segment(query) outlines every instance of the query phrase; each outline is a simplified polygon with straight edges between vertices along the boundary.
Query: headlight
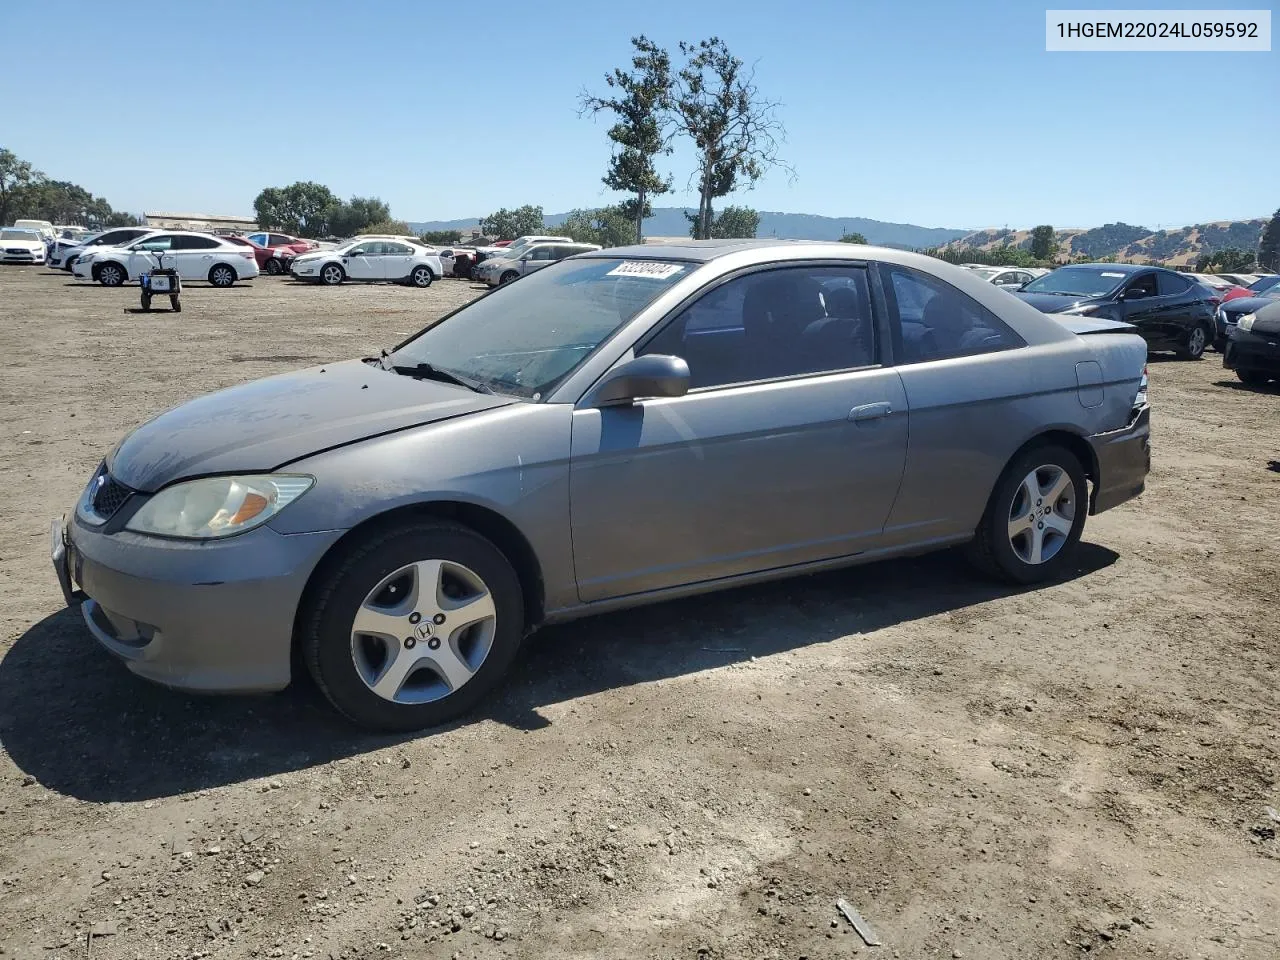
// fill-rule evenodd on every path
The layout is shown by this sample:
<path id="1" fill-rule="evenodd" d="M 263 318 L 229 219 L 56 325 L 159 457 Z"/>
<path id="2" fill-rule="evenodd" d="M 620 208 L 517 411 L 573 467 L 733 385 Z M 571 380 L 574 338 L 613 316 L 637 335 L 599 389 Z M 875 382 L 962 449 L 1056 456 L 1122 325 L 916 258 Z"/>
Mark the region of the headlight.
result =
<path id="1" fill-rule="evenodd" d="M 1248 332 L 1252 330 L 1257 315 L 1251 312 L 1240 317 L 1238 321 L 1238 329 L 1244 332 Z"/>
<path id="2" fill-rule="evenodd" d="M 265 523 L 314 485 L 314 477 L 299 475 L 250 475 L 206 478 L 177 484 L 163 490 L 147 501 L 127 523 L 125 528 L 141 533 L 187 539 L 214 539 L 238 534 Z"/>

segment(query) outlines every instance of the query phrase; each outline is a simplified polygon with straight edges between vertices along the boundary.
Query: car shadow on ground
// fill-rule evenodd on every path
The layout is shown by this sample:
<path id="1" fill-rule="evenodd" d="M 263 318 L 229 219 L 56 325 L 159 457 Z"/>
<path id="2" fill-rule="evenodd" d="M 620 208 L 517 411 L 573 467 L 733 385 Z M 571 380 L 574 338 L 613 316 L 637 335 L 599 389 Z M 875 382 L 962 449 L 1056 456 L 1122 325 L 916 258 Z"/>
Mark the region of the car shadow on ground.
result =
<path id="1" fill-rule="evenodd" d="M 0 662 L 0 743 L 21 771 L 52 790 L 91 802 L 132 801 L 175 795 L 305 768 L 433 734 L 373 735 L 355 730 L 328 706 L 310 682 L 298 682 L 280 695 L 256 697 L 202 697 L 169 691 L 136 678 L 91 640 L 76 609 L 65 608 L 27 629 Z M 549 627 L 526 641 L 507 681 L 487 706 L 453 726 L 488 719 L 525 731 L 550 725 L 537 708 L 604 691 L 706 670 L 976 605 L 1020 591 L 976 576 L 954 551 L 742 588 Z M 1067 579 L 1080 578 L 1114 563 L 1119 557 L 1107 548 L 1083 542 Z"/>
<path id="2" fill-rule="evenodd" d="M 1272 380 L 1262 385 L 1250 385 L 1238 380 L 1224 380 L 1214 381 L 1213 386 L 1221 387 L 1251 393 L 1273 394 L 1280 393 L 1280 379 Z"/>

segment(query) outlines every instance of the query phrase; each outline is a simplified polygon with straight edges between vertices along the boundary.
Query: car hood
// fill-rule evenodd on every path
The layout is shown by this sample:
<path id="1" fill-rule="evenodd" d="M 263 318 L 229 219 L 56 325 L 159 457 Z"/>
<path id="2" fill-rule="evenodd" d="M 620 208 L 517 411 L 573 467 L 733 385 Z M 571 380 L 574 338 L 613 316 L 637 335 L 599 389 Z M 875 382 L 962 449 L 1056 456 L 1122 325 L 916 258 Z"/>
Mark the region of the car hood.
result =
<path id="1" fill-rule="evenodd" d="M 135 489 L 150 493 L 174 481 L 203 475 L 269 471 L 303 457 L 374 436 L 515 403 L 510 397 L 480 394 L 453 385 L 397 375 L 354 359 L 292 372 L 243 384 L 200 397 L 160 414 L 125 437 L 107 458 L 108 468 L 119 481 Z"/>
<path id="2" fill-rule="evenodd" d="M 1238 298 L 1223 302 L 1220 308 L 1224 313 L 1233 315 L 1238 314 L 1242 315 L 1251 312 L 1255 312 L 1278 302 L 1276 298 L 1264 297 Z"/>
<path id="3" fill-rule="evenodd" d="M 22 239 L 18 240 L 0 240 L 0 247 L 9 248 L 20 248 L 35 251 L 44 251 L 46 246 L 44 242 L 37 240 Z"/>
<path id="4" fill-rule="evenodd" d="M 1017 291 L 1011 293 L 1029 304 L 1044 313 L 1059 313 L 1077 306 L 1105 302 L 1107 297 L 1074 296 Z"/>

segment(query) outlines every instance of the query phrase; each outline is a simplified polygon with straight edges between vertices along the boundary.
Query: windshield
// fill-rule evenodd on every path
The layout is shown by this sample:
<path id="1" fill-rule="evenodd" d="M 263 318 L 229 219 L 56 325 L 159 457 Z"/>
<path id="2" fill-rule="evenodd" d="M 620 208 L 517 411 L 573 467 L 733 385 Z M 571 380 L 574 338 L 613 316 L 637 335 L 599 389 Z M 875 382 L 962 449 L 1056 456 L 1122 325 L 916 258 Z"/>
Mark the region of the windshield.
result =
<path id="1" fill-rule="evenodd" d="M 1022 288 L 1023 293 L 1041 293 L 1091 297 L 1099 297 L 1110 293 L 1120 287 L 1128 276 L 1127 272 L 1100 267 L 1072 266 L 1058 269 L 1047 275 L 1034 280 Z"/>
<path id="2" fill-rule="evenodd" d="M 1260 292 L 1265 291 L 1280 284 L 1280 276 L 1263 276 L 1249 285 L 1249 289 L 1256 292 Z"/>
<path id="3" fill-rule="evenodd" d="M 422 362 L 484 384 L 494 391 L 540 401 L 614 332 L 664 291 L 691 271 L 692 265 L 667 261 L 625 261 L 618 259 L 594 258 L 557 263 L 482 297 L 414 338 L 391 354 L 390 363 L 408 368 Z"/>
<path id="4" fill-rule="evenodd" d="M 5 229 L 0 231 L 0 239 L 5 240 L 12 240 L 35 241 L 40 239 L 40 235 L 37 232 L 24 229 Z"/>

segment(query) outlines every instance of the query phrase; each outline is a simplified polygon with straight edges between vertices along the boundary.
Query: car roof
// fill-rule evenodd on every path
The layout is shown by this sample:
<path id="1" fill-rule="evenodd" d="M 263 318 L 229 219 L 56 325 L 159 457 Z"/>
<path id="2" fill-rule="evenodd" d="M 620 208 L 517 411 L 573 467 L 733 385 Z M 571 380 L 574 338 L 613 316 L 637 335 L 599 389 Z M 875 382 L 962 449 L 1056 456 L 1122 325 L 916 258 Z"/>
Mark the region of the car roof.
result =
<path id="1" fill-rule="evenodd" d="M 1066 264 L 1059 268 L 1081 267 L 1096 268 L 1116 271 L 1126 273 L 1131 273 L 1144 270 L 1163 269 L 1159 268 L 1127 263 L 1093 262 L 1087 263 L 1078 263 Z"/>
<path id="2" fill-rule="evenodd" d="M 820 241 L 760 239 L 691 240 L 686 241 L 670 242 L 659 244 L 645 244 L 611 248 L 600 252 L 605 255 L 649 259 L 676 259 L 704 263 L 741 251 L 778 249 L 793 250 L 799 245 L 832 246 Z M 863 250 L 868 249 L 859 245 L 839 244 L 851 250 Z"/>

